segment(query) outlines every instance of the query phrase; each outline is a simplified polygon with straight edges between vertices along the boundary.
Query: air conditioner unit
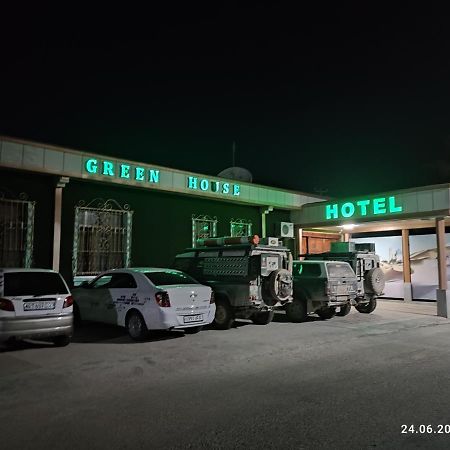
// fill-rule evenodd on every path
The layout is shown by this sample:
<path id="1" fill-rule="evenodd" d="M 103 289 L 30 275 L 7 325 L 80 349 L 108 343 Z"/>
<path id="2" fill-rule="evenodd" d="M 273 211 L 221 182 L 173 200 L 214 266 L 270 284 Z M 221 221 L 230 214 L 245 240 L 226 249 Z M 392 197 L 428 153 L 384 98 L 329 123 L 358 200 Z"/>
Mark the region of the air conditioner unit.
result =
<path id="1" fill-rule="evenodd" d="M 293 238 L 294 236 L 294 224 L 289 222 L 281 222 L 280 225 L 280 237 Z"/>

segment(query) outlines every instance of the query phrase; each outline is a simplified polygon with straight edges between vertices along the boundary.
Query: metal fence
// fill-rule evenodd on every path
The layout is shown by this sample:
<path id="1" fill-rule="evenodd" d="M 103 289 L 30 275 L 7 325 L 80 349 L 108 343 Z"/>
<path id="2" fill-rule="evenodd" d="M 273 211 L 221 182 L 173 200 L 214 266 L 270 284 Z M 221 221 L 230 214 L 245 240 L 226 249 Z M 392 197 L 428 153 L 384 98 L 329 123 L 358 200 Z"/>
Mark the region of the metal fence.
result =
<path id="1" fill-rule="evenodd" d="M 24 200 L 9 199 L 2 197 L 0 199 L 0 267 L 13 267 L 28 268 L 32 266 L 33 246 L 33 238 L 35 202 Z"/>
<path id="2" fill-rule="evenodd" d="M 85 206 L 82 201 L 75 209 L 75 216 L 72 271 L 74 276 L 87 275 L 95 275 L 103 271 L 118 268 L 129 267 L 131 260 L 131 244 L 133 211 L 129 211 L 129 204 L 122 207 L 114 200 L 110 199 L 105 201 L 101 199 L 96 199 Z"/>

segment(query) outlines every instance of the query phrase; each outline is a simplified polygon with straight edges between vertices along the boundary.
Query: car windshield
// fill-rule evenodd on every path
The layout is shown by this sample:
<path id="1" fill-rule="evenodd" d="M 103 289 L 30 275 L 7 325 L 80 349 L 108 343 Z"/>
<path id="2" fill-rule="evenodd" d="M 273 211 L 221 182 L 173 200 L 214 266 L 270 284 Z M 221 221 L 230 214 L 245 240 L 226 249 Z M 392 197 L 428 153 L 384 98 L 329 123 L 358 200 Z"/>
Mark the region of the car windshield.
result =
<path id="1" fill-rule="evenodd" d="M 4 296 L 40 296 L 45 295 L 68 294 L 67 288 L 61 277 L 58 273 L 48 272 L 8 272 L 4 274 Z"/>
<path id="2" fill-rule="evenodd" d="M 331 263 L 327 264 L 328 273 L 330 278 L 337 278 L 344 277 L 346 278 L 351 277 L 355 277 L 355 275 L 353 271 L 349 265 L 347 264 L 334 263 Z"/>
<path id="3" fill-rule="evenodd" d="M 162 271 L 160 272 L 146 272 L 145 275 L 155 286 L 175 285 L 186 284 L 199 284 L 197 281 L 188 275 L 182 272 L 172 271 Z"/>

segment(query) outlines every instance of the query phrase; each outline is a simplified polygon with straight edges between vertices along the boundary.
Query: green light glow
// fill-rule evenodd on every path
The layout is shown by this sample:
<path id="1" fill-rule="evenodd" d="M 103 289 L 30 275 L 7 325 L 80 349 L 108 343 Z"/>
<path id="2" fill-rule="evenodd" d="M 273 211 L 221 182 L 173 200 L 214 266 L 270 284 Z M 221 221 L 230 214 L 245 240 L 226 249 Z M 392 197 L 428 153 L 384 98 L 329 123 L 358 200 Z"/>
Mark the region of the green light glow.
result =
<path id="1" fill-rule="evenodd" d="M 337 203 L 325 205 L 325 214 L 326 220 L 344 218 L 349 218 L 355 216 L 364 217 L 368 215 L 388 215 L 402 212 L 404 208 L 400 205 L 397 205 L 395 196 L 387 197 L 379 197 L 371 199 L 365 199 L 354 202 L 347 202 L 340 204 Z"/>
<path id="2" fill-rule="evenodd" d="M 123 178 L 129 179 L 130 177 L 130 166 L 126 164 L 121 164 L 120 169 L 120 177 Z"/>
<path id="3" fill-rule="evenodd" d="M 386 202 L 385 198 L 377 198 L 373 199 L 373 210 L 374 214 L 386 214 L 386 209 L 385 204 L 386 206 Z"/>
<path id="4" fill-rule="evenodd" d="M 145 169 L 141 167 L 136 167 L 135 170 L 135 180 L 138 181 L 144 181 L 145 175 Z"/>
<path id="5" fill-rule="evenodd" d="M 104 175 L 113 177 L 114 175 L 114 165 L 112 162 L 108 161 L 103 161 L 103 170 L 102 174 Z"/>
<path id="6" fill-rule="evenodd" d="M 160 172 L 159 170 L 155 170 L 151 169 L 150 171 L 149 169 L 149 182 L 152 183 L 158 183 L 159 181 L 159 176 Z"/>
<path id="7" fill-rule="evenodd" d="M 97 160 L 95 159 L 90 159 L 86 161 L 85 167 L 87 172 L 92 174 L 96 174 L 98 169 Z"/>

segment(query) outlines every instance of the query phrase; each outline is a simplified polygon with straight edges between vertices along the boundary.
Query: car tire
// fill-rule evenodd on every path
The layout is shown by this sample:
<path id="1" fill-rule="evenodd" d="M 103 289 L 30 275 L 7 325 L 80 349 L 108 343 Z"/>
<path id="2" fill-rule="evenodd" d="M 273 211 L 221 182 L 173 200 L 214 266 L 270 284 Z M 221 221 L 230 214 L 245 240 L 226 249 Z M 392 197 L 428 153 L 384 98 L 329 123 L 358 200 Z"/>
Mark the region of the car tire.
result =
<path id="1" fill-rule="evenodd" d="M 203 328 L 203 326 L 194 326 L 196 327 L 192 327 L 186 328 L 184 330 L 185 334 L 196 334 L 200 332 Z"/>
<path id="2" fill-rule="evenodd" d="M 263 311 L 255 313 L 251 316 L 251 318 L 252 322 L 257 325 L 266 325 L 270 323 L 273 319 L 274 315 L 274 311 Z"/>
<path id="3" fill-rule="evenodd" d="M 354 307 L 356 308 L 358 312 L 366 314 L 372 313 L 376 308 L 377 304 L 377 302 L 376 298 L 371 298 L 369 302 L 370 303 L 368 303 L 357 305 Z"/>
<path id="4" fill-rule="evenodd" d="M 327 320 L 330 319 L 336 315 L 336 308 L 334 307 L 325 307 L 327 308 L 323 308 L 317 311 L 318 316 L 323 320 Z"/>
<path id="5" fill-rule="evenodd" d="M 385 278 L 384 273 L 378 266 L 369 270 L 364 276 L 364 289 L 366 293 L 372 293 L 378 295 L 382 295 L 385 285 Z"/>
<path id="6" fill-rule="evenodd" d="M 294 323 L 299 323 L 304 322 L 307 318 L 307 310 L 305 302 L 300 300 L 295 300 L 286 306 L 286 315 L 289 320 Z"/>
<path id="7" fill-rule="evenodd" d="M 234 321 L 234 314 L 232 309 L 227 299 L 221 298 L 216 298 L 216 309 L 214 321 L 214 328 L 224 330 L 230 329 Z"/>
<path id="8" fill-rule="evenodd" d="M 351 307 L 350 303 L 348 303 L 344 305 L 339 307 L 339 311 L 336 312 L 336 315 L 342 317 L 346 316 L 350 313 L 351 309 Z"/>
<path id="9" fill-rule="evenodd" d="M 55 346 L 59 347 L 63 347 L 67 346 L 70 342 L 71 340 L 70 336 L 64 335 L 60 335 L 62 336 L 57 336 L 52 339 L 54 340 L 52 340 Z"/>
<path id="10" fill-rule="evenodd" d="M 148 335 L 148 329 L 144 320 L 141 314 L 137 311 L 131 311 L 126 319 L 126 328 L 130 338 L 136 341 L 143 341 Z"/>

